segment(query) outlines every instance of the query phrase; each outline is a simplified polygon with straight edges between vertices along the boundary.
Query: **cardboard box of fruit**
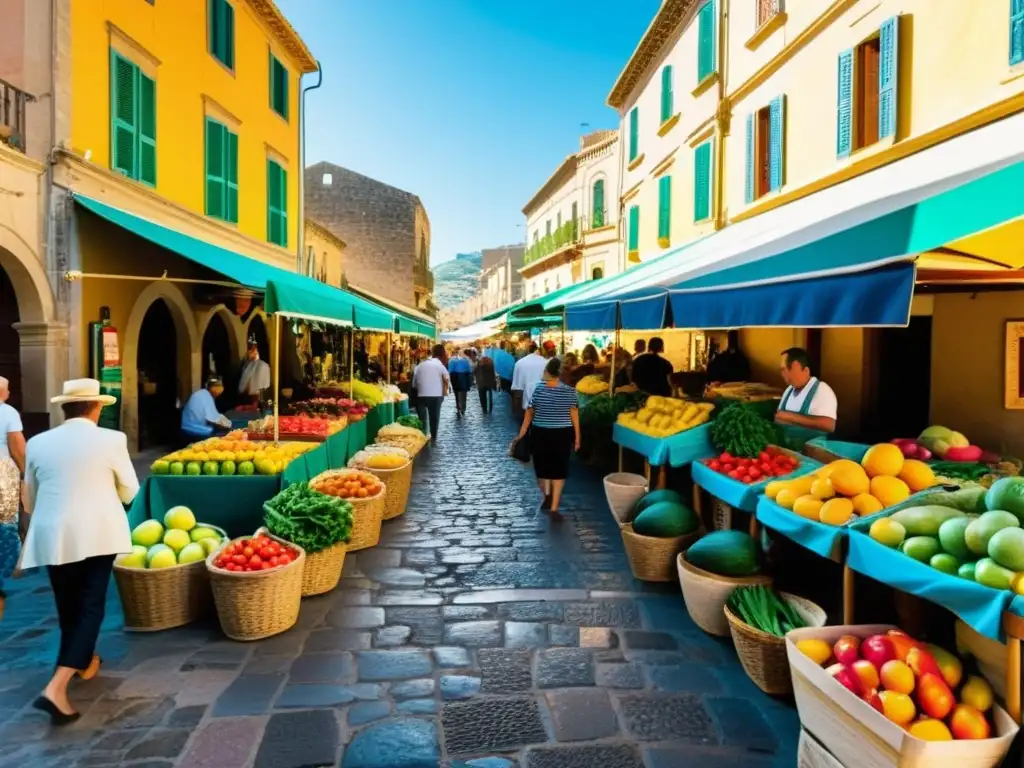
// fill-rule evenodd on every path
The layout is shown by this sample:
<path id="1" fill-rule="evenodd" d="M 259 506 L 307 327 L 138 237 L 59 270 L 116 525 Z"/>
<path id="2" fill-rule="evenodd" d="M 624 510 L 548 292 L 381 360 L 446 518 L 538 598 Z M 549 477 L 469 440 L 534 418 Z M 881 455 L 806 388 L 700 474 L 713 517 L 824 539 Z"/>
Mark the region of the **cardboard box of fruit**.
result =
<path id="1" fill-rule="evenodd" d="M 803 727 L 822 743 L 841 764 L 850 768 L 991 768 L 1000 764 L 1019 728 L 994 700 L 991 687 L 982 677 L 967 673 L 959 659 L 947 650 L 918 642 L 891 625 L 863 625 L 799 629 L 786 634 L 786 645 L 798 711 Z"/>

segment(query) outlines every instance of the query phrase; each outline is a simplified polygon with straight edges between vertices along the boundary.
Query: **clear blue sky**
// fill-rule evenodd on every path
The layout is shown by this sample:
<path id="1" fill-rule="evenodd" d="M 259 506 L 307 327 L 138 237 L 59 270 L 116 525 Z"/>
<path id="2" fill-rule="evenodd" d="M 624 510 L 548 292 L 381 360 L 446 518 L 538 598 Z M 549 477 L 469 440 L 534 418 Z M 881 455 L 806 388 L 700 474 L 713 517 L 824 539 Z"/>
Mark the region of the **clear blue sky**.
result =
<path id="1" fill-rule="evenodd" d="M 618 127 L 616 112 L 604 104 L 608 93 L 660 4 L 656 0 L 419 0 L 277 0 L 280 6 L 323 66 L 324 86 L 307 97 L 307 165 L 324 159 L 420 195 L 431 221 L 433 264 L 452 258 L 455 254 L 523 240 L 521 208 L 578 143 L 582 122 L 593 130 Z"/>

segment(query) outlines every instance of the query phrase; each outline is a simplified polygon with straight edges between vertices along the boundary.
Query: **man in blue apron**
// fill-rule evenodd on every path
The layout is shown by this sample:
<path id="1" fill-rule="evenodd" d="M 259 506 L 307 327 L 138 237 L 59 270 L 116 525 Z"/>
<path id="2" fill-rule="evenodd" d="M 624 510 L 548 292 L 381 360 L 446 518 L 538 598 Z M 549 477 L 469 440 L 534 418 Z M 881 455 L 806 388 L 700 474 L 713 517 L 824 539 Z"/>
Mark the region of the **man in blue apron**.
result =
<path id="1" fill-rule="evenodd" d="M 782 377 L 788 386 L 784 392 L 775 417 L 775 422 L 781 426 L 786 437 L 787 447 L 797 451 L 807 442 L 815 438 L 824 437 L 835 431 L 837 412 L 837 398 L 831 387 L 812 375 L 807 351 L 801 348 L 795 347 L 782 352 L 781 370 Z"/>

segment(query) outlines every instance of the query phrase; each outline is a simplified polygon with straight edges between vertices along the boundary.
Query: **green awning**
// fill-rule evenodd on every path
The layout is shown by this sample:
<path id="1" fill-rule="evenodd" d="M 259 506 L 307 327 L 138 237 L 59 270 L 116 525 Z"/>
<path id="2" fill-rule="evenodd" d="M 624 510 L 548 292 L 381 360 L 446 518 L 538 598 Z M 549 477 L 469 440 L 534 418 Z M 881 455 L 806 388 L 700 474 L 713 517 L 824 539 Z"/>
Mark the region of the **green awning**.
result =
<path id="1" fill-rule="evenodd" d="M 524 331 L 534 329 L 545 329 L 555 327 L 561 327 L 563 322 L 563 316 L 560 312 L 556 314 L 536 314 L 516 316 L 509 315 L 505 328 L 506 331 Z"/>
<path id="2" fill-rule="evenodd" d="M 559 310 L 576 295 L 593 286 L 597 281 L 592 280 L 578 283 L 561 288 L 534 299 L 525 301 L 508 310 L 511 316 L 530 315 L 549 313 L 555 310 Z"/>
<path id="3" fill-rule="evenodd" d="M 526 302 L 517 302 L 519 303 L 512 304 L 493 311 L 481 317 L 481 321 L 487 321 L 496 319 L 514 311 L 525 305 Z"/>
<path id="4" fill-rule="evenodd" d="M 387 331 L 393 328 L 395 314 L 365 299 L 302 275 L 281 269 L 177 231 L 88 197 L 75 194 L 74 199 L 79 206 L 136 235 L 218 273 L 243 286 L 266 294 L 266 311 L 306 319 L 317 320 L 369 330 Z"/>
<path id="5" fill-rule="evenodd" d="M 396 315 L 396 332 L 400 334 L 416 335 L 432 339 L 436 336 L 435 325 L 426 323 L 404 315 L 400 313 Z"/>

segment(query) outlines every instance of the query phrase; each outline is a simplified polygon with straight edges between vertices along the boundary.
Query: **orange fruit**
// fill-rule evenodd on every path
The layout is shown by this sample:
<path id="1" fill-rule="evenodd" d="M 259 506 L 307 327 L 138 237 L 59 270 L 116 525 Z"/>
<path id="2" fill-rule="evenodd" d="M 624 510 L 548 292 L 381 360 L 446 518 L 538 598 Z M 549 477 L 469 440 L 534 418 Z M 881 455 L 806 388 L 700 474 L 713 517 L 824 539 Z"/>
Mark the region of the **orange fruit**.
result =
<path id="1" fill-rule="evenodd" d="M 813 520 L 818 521 L 823 502 L 818 498 L 810 494 L 806 494 L 799 497 L 795 500 L 792 507 L 792 511 L 798 515 Z"/>
<path id="2" fill-rule="evenodd" d="M 929 741 L 948 741 L 953 739 L 951 732 L 943 722 L 937 719 L 922 717 L 910 725 L 907 729 L 910 735 L 922 740 Z"/>
<path id="3" fill-rule="evenodd" d="M 862 493 L 853 497 L 852 501 L 855 513 L 862 517 L 873 514 L 880 511 L 884 508 L 883 504 L 875 496 L 870 493 Z"/>
<path id="4" fill-rule="evenodd" d="M 819 518 L 820 522 L 831 525 L 842 525 L 851 519 L 854 515 L 854 509 L 852 501 L 846 498 L 833 498 L 823 504 L 819 513 Z"/>
<path id="5" fill-rule="evenodd" d="M 876 498 L 885 507 L 893 506 L 907 499 L 911 491 L 905 482 L 896 477 L 885 475 L 877 475 L 870 480 L 870 494 Z"/>
<path id="6" fill-rule="evenodd" d="M 903 468 L 904 460 L 903 453 L 897 445 L 890 443 L 882 443 L 871 446 L 862 459 L 861 464 L 869 477 L 886 476 L 897 477 Z"/>
<path id="7" fill-rule="evenodd" d="M 905 727 L 913 720 L 916 714 L 916 709 L 912 699 L 907 694 L 889 690 L 879 692 L 882 702 L 884 715 L 892 722 Z"/>
<path id="8" fill-rule="evenodd" d="M 837 494 L 851 498 L 859 494 L 868 492 L 870 487 L 870 481 L 864 469 L 852 462 L 834 469 L 829 478 Z"/>
<path id="9" fill-rule="evenodd" d="M 904 461 L 902 469 L 898 476 L 908 487 L 910 491 L 915 493 L 933 486 L 936 482 L 934 473 L 930 466 L 924 462 L 914 459 L 908 459 Z"/>

